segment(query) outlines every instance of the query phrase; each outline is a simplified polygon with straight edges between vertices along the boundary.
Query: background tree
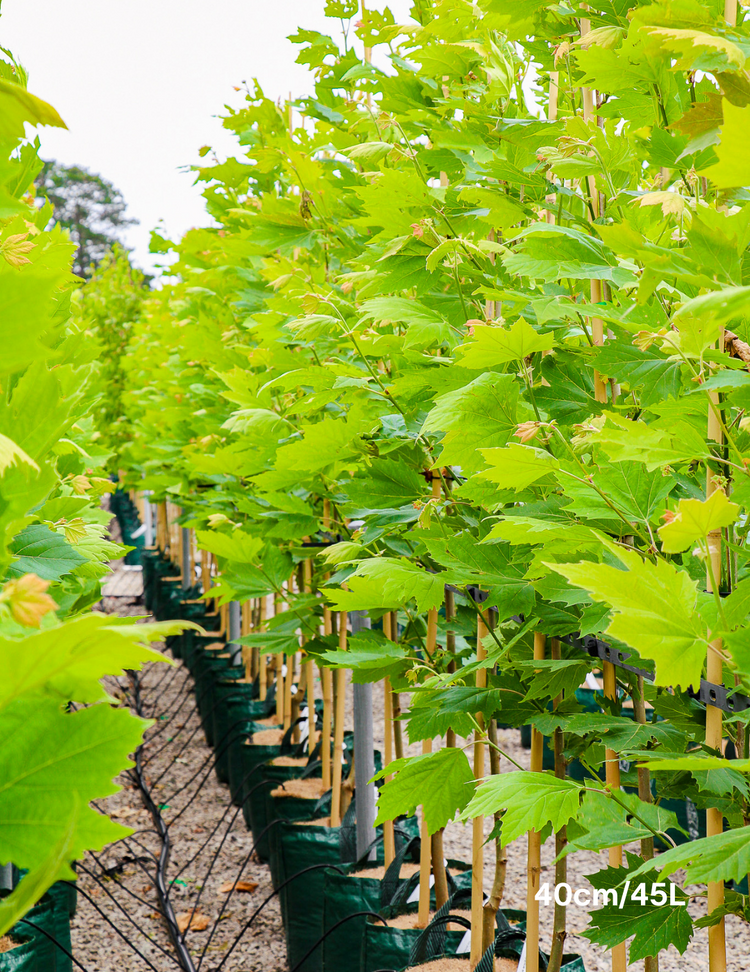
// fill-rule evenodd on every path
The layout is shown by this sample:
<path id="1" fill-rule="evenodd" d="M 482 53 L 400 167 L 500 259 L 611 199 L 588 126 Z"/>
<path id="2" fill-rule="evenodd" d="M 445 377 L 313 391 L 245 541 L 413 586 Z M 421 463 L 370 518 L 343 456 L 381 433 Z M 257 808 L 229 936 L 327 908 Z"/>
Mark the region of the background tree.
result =
<path id="1" fill-rule="evenodd" d="M 77 300 L 83 325 L 93 330 L 102 347 L 102 353 L 99 358 L 99 372 L 101 396 L 95 410 L 97 414 L 98 439 L 104 450 L 112 453 L 111 471 L 117 471 L 121 446 L 129 440 L 128 421 L 125 416 L 121 398 L 125 382 L 122 363 L 131 336 L 133 325 L 141 313 L 144 301 L 150 296 L 150 277 L 131 265 L 128 252 L 120 244 L 115 244 L 97 265 L 90 270 L 87 285 L 79 289 Z"/>
<path id="2" fill-rule="evenodd" d="M 127 206 L 120 191 L 107 180 L 81 166 L 68 166 L 53 160 L 45 161 L 37 180 L 38 191 L 47 197 L 54 208 L 53 221 L 69 230 L 72 240 L 77 246 L 73 269 L 80 277 L 87 277 L 115 243 L 121 243 L 120 230 L 139 222 L 125 216 Z"/>

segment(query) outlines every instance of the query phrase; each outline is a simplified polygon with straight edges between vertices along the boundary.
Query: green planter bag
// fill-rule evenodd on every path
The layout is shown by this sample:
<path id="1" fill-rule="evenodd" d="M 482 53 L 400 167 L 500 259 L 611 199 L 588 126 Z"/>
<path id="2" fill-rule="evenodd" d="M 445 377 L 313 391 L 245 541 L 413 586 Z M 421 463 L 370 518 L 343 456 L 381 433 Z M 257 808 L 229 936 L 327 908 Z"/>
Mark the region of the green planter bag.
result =
<path id="1" fill-rule="evenodd" d="M 222 693 L 214 692 L 212 745 L 215 751 L 215 772 L 221 782 L 231 784 L 233 801 L 239 804 L 241 800 L 241 781 L 235 779 L 233 787 L 230 775 L 230 753 L 233 746 L 241 744 L 244 737 L 266 729 L 277 729 L 281 727 L 274 721 L 271 725 L 260 724 L 272 718 L 272 709 L 266 701 L 253 700 L 239 696 L 231 690 Z"/>
<path id="2" fill-rule="evenodd" d="M 0 972 L 43 972 L 38 964 L 37 953 L 34 941 L 26 936 L 11 933 L 12 938 L 19 943 L 15 948 L 0 954 Z"/>
<path id="3" fill-rule="evenodd" d="M 343 875 L 335 871 L 326 872 L 325 881 L 323 929 L 327 933 L 323 943 L 323 969 L 327 972 L 360 972 L 360 953 L 368 916 L 349 917 L 361 912 L 394 913 L 418 886 L 419 870 L 405 876 L 401 874 L 404 863 L 419 867 L 419 839 L 397 826 L 393 831 L 396 839 L 396 854 L 392 863 L 383 876 L 366 876 L 368 871 L 376 870 L 375 863 L 364 859 L 345 867 Z M 459 879 L 464 886 L 472 881 L 470 865 L 455 861 L 448 861 L 450 893 L 459 889 Z M 410 945 L 404 954 L 408 957 Z"/>
<path id="4" fill-rule="evenodd" d="M 70 918 L 70 890 L 67 884 L 63 882 L 55 882 L 47 893 L 53 905 L 54 934 L 56 939 L 68 952 L 72 953 Z M 55 949 L 57 960 L 57 972 L 72 972 L 73 964 L 69 956 L 59 949 Z"/>
<path id="5" fill-rule="evenodd" d="M 270 823 L 275 817 L 270 815 L 273 811 L 273 806 L 270 802 L 270 791 L 293 779 L 302 778 L 307 775 L 319 778 L 321 774 L 321 764 L 319 760 L 308 758 L 293 753 L 285 757 L 277 757 L 270 762 L 260 765 L 245 790 L 243 798 L 243 814 L 248 827 L 252 832 L 256 855 L 263 861 L 269 861 L 269 840 L 267 830 Z M 280 759 L 290 760 L 287 764 L 278 765 Z"/>
<path id="6" fill-rule="evenodd" d="M 322 964 L 321 940 L 323 933 L 323 906 L 326 869 L 342 870 L 341 865 L 354 862 L 356 855 L 355 803 L 354 799 L 340 827 L 331 827 L 311 822 L 292 822 L 280 819 L 269 828 L 272 870 L 276 877 L 287 944 L 287 956 L 290 969 L 300 964 L 299 972 L 321 972 Z M 330 813 L 330 793 L 318 804 L 311 821 L 324 818 Z M 399 823 L 413 837 L 418 828 L 414 818 Z M 377 848 L 378 862 L 383 862 L 382 827 L 377 830 L 378 844 Z"/>
<path id="7" fill-rule="evenodd" d="M 54 944 L 59 939 L 62 945 L 70 950 L 70 940 L 69 923 L 67 934 L 59 935 L 59 925 L 54 902 L 48 893 L 10 930 L 11 936 L 24 939 L 29 937 L 37 964 L 31 967 L 36 972 L 63 972 L 70 968 L 70 959 Z"/>
<path id="8" fill-rule="evenodd" d="M 470 926 L 469 914 L 471 906 L 471 875 L 470 869 L 462 887 L 457 889 L 434 916 L 426 928 L 398 927 L 371 919 L 366 920 L 361 938 L 360 972 L 374 972 L 387 969 L 399 970 L 441 957 L 462 957 L 469 946 L 470 938 L 466 933 Z M 499 931 L 503 929 L 511 931 L 523 940 L 525 935 L 526 912 L 513 909 L 498 910 L 496 921 Z M 407 890 L 418 889 L 419 874 L 408 883 Z M 400 915 L 416 915 L 416 900 L 409 911 L 400 910 Z M 392 907 L 383 911 L 384 919 L 396 917 Z M 448 928 L 453 923 L 461 928 Z"/>

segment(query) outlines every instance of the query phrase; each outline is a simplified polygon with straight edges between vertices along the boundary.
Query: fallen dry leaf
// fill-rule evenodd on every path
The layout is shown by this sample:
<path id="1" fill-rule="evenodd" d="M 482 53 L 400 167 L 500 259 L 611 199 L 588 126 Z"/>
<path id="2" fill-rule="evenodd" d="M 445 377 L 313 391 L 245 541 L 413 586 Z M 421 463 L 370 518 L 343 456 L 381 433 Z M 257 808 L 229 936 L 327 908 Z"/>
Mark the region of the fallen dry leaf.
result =
<path id="1" fill-rule="evenodd" d="M 109 816 L 114 818 L 125 819 L 142 814 L 145 811 L 142 809 L 127 807 L 116 809 L 110 812 Z"/>
<path id="2" fill-rule="evenodd" d="M 184 933 L 188 928 L 193 931 L 203 931 L 207 929 L 210 923 L 210 918 L 199 912 L 182 912 L 176 916 L 178 928 L 181 933 Z"/>
<path id="3" fill-rule="evenodd" d="M 252 893 L 257 889 L 258 884 L 254 882 L 244 881 L 237 881 L 236 883 L 232 881 L 225 881 L 220 887 L 217 893 L 220 895 L 227 894 L 233 891 L 241 892 Z"/>

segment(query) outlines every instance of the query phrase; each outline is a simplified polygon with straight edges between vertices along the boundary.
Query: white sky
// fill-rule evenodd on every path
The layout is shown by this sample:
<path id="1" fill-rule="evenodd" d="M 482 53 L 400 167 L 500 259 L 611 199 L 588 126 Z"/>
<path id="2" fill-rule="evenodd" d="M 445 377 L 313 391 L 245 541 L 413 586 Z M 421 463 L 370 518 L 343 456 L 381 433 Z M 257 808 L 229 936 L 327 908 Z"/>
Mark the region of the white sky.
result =
<path id="1" fill-rule="evenodd" d="M 163 218 L 166 234 L 174 239 L 192 226 L 208 223 L 199 187 L 192 187 L 193 174 L 180 172 L 179 167 L 199 162 L 198 149 L 208 143 L 222 156 L 235 153 L 236 143 L 217 118 L 226 103 L 239 106 L 243 98 L 232 87 L 257 76 L 267 95 L 277 98 L 307 93 L 312 85 L 306 67 L 293 63 L 299 48 L 285 39 L 300 26 L 330 32 L 338 24 L 323 17 L 324 0 L 1 0 L 0 45 L 9 48 L 30 73 L 29 90 L 56 106 L 70 130 L 40 129 L 43 157 L 85 166 L 119 187 L 128 205 L 128 215 L 141 221 L 125 235 L 136 263 L 147 269 L 163 259 L 148 254 L 149 231 Z M 409 0 L 391 0 L 390 7 L 402 22 L 407 20 Z M 370 5 L 383 8 L 383 0 Z"/>

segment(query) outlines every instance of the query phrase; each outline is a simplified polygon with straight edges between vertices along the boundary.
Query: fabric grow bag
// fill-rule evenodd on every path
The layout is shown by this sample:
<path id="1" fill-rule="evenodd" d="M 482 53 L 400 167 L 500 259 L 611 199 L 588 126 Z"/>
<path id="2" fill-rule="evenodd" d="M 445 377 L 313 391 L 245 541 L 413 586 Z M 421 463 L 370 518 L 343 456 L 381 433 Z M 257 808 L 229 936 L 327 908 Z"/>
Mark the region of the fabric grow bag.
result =
<path id="1" fill-rule="evenodd" d="M 38 964 L 36 947 L 34 941 L 25 934 L 10 933 L 19 943 L 14 949 L 0 953 L 0 972 L 44 972 Z"/>
<path id="2" fill-rule="evenodd" d="M 360 972 L 361 952 L 368 919 L 364 914 L 343 922 L 348 916 L 367 911 L 385 914 L 397 910 L 419 884 L 419 871 L 408 877 L 400 877 L 401 865 L 409 859 L 415 864 L 419 864 L 419 841 L 400 828 L 394 828 L 397 854 L 382 879 L 375 877 L 355 877 L 357 872 L 372 867 L 374 862 L 363 860 L 344 868 L 344 874 L 332 871 L 325 873 L 323 930 L 328 933 L 322 945 L 323 953 L 322 961 L 325 972 Z M 471 866 L 463 862 L 448 860 L 450 899 L 460 887 L 471 889 Z M 387 928 L 392 932 L 406 932 L 410 934 L 397 935 L 403 956 L 407 961 L 411 946 L 422 930 Z M 373 920 L 373 928 L 382 928 L 384 939 L 386 928 Z M 431 896 L 433 909 L 435 901 L 433 890 Z"/>
<path id="3" fill-rule="evenodd" d="M 287 956 L 290 969 L 301 963 L 298 972 L 322 972 L 322 954 L 320 945 L 302 962 L 306 954 L 322 937 L 325 872 L 329 869 L 342 869 L 340 865 L 353 862 L 356 854 L 355 806 L 353 800 L 340 828 L 279 819 L 269 828 L 272 868 L 272 875 L 275 870 L 287 945 Z M 414 818 L 398 824 L 415 837 L 418 826 Z M 383 862 L 382 827 L 377 832 L 377 857 L 379 864 Z M 322 816 L 326 809 L 325 797 L 319 804 L 315 813 Z"/>

